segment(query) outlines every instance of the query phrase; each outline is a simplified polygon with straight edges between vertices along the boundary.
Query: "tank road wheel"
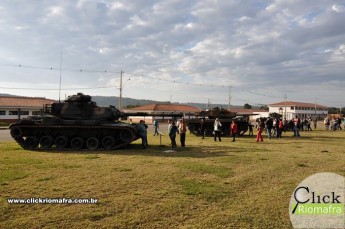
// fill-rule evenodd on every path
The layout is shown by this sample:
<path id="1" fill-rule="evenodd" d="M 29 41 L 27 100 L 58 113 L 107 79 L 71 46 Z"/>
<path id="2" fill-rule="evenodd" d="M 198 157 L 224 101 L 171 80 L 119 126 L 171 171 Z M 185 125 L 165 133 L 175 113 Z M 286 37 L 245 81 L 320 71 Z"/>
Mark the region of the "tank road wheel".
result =
<path id="1" fill-rule="evenodd" d="M 71 148 L 77 150 L 77 149 L 81 149 L 83 147 L 84 143 L 84 139 L 80 137 L 76 137 L 72 139 L 70 143 L 71 144 Z"/>
<path id="2" fill-rule="evenodd" d="M 87 139 L 86 142 L 86 147 L 91 150 L 94 150 L 98 148 L 99 146 L 99 139 L 95 137 L 91 137 Z"/>
<path id="3" fill-rule="evenodd" d="M 102 146 L 106 149 L 111 149 L 113 147 L 115 143 L 115 139 L 111 136 L 105 136 L 104 138 L 103 136 L 102 142 Z"/>
<path id="4" fill-rule="evenodd" d="M 122 130 L 120 133 L 120 138 L 123 142 L 127 142 L 131 140 L 133 137 L 132 133 L 128 130 Z"/>
<path id="5" fill-rule="evenodd" d="M 31 150 L 37 147 L 39 143 L 39 141 L 37 137 L 35 136 L 28 136 L 24 141 L 24 149 L 28 149 Z"/>
<path id="6" fill-rule="evenodd" d="M 55 145 L 57 149 L 61 149 L 60 150 L 65 148 L 68 144 L 68 138 L 65 136 L 58 136 L 55 140 Z"/>
<path id="7" fill-rule="evenodd" d="M 47 149 L 52 147 L 54 143 L 54 139 L 53 137 L 49 135 L 44 135 L 46 136 L 42 136 L 39 141 L 40 145 L 43 149 Z"/>
<path id="8" fill-rule="evenodd" d="M 20 127 L 16 126 L 15 126 L 11 128 L 10 132 L 11 136 L 15 139 L 21 138 L 22 136 L 22 129 Z"/>

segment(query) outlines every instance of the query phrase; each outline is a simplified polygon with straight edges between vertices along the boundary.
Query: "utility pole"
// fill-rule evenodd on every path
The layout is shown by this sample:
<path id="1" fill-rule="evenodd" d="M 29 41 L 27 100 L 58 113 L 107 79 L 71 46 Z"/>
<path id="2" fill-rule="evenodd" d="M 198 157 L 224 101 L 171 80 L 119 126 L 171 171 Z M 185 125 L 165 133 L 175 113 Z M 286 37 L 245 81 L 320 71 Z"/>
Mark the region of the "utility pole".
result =
<path id="1" fill-rule="evenodd" d="M 121 69 L 120 76 L 120 86 L 119 90 L 120 88 L 119 103 L 119 109 L 121 112 L 122 108 L 122 86 L 123 88 L 122 83 L 123 72 Z"/>
<path id="2" fill-rule="evenodd" d="M 287 119 L 286 107 L 287 105 L 287 96 L 288 95 L 284 94 L 285 103 L 284 112 L 284 118 Z"/>
<path id="3" fill-rule="evenodd" d="M 228 109 L 230 112 L 231 104 L 231 86 L 229 86 L 229 98 L 228 105 Z"/>
<path id="4" fill-rule="evenodd" d="M 208 108 L 210 108 L 210 100 L 209 98 L 206 106 Z"/>

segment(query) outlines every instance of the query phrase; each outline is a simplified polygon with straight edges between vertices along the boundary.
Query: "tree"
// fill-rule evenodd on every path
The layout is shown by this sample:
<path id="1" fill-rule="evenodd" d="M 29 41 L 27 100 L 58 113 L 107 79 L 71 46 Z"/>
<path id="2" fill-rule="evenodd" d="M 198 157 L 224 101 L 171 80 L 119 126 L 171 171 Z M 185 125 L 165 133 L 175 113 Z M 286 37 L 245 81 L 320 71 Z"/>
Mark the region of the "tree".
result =
<path id="1" fill-rule="evenodd" d="M 252 109 L 252 106 L 247 103 L 245 104 L 244 105 L 244 109 Z"/>
<path id="2" fill-rule="evenodd" d="M 127 105 L 126 108 L 130 108 L 128 109 L 133 108 L 140 107 L 140 105 L 136 104 L 138 105 Z"/>
<path id="3" fill-rule="evenodd" d="M 328 108 L 328 113 L 331 114 L 340 114 L 345 115 L 345 107 L 341 108 L 331 107 Z"/>
<path id="4" fill-rule="evenodd" d="M 328 113 L 331 114 L 339 114 L 340 112 L 340 110 L 338 108 L 334 107 L 329 107 L 328 109 Z"/>
<path id="5" fill-rule="evenodd" d="M 268 111 L 269 109 L 270 108 L 266 105 L 264 105 L 260 107 L 261 110 L 265 110 Z"/>

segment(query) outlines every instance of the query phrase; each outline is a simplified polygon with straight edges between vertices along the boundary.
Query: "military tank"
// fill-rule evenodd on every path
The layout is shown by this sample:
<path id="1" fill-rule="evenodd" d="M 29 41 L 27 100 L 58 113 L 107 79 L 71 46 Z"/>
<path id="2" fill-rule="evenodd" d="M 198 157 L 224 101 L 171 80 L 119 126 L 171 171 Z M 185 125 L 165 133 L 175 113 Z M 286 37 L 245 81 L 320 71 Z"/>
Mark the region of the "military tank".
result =
<path id="1" fill-rule="evenodd" d="M 214 122 L 217 117 L 222 125 L 222 132 L 224 136 L 230 136 L 230 125 L 233 119 L 237 122 L 238 128 L 238 135 L 244 135 L 248 130 L 249 126 L 248 119 L 249 115 L 238 116 L 236 112 L 232 112 L 223 108 L 216 107 L 209 109 L 204 110 L 195 113 L 196 118 L 188 120 L 188 128 L 191 133 L 197 136 L 202 136 L 201 129 L 201 123 L 203 119 L 205 127 L 205 136 L 212 136 L 214 128 Z"/>
<path id="2" fill-rule="evenodd" d="M 73 150 L 87 149 L 90 150 L 104 149 L 109 150 L 116 149 L 127 145 L 139 138 L 135 125 L 125 123 L 117 120 L 121 117 L 125 117 L 131 115 L 146 115 L 141 113 L 126 114 L 112 106 L 106 107 L 98 107 L 95 102 L 91 100 L 91 96 L 80 93 L 76 95 L 71 96 L 64 101 L 53 103 L 49 105 L 45 105 L 41 116 L 32 116 L 12 124 L 9 127 L 11 135 L 22 148 L 30 150 L 35 149 L 50 149 Z"/>

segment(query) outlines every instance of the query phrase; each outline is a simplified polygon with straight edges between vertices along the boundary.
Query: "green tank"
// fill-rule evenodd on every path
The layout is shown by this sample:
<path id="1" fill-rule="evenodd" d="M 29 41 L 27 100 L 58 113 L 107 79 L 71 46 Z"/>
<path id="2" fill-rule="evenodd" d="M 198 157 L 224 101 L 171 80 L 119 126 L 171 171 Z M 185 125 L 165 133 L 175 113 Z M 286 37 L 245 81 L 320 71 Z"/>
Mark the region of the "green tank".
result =
<path id="1" fill-rule="evenodd" d="M 101 149 L 116 149 L 127 145 L 139 138 L 135 125 L 133 125 L 119 121 L 119 118 L 131 115 L 143 115 L 142 113 L 126 114 L 112 106 L 106 107 L 98 107 L 95 102 L 91 100 L 91 96 L 80 93 L 76 95 L 71 96 L 62 102 L 57 102 L 49 105 L 45 105 L 41 116 L 32 116 L 12 124 L 9 127 L 11 135 L 22 148 L 31 150 L 36 148 L 49 149 L 77 150 L 82 149 L 92 150 Z"/>
<path id="2" fill-rule="evenodd" d="M 239 116 L 236 112 L 232 112 L 228 110 L 223 108 L 216 107 L 209 109 L 203 110 L 194 114 L 196 118 L 188 120 L 188 128 L 191 133 L 197 136 L 202 136 L 201 127 L 201 121 L 203 118 L 205 125 L 205 136 L 212 136 L 214 128 L 214 122 L 217 117 L 222 125 L 222 134 L 225 136 L 230 136 L 230 125 L 232 120 L 236 120 L 238 127 L 238 135 L 244 135 L 248 131 L 249 125 L 248 118 L 250 117 L 247 115 Z"/>

